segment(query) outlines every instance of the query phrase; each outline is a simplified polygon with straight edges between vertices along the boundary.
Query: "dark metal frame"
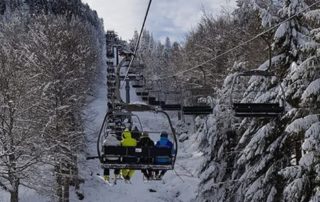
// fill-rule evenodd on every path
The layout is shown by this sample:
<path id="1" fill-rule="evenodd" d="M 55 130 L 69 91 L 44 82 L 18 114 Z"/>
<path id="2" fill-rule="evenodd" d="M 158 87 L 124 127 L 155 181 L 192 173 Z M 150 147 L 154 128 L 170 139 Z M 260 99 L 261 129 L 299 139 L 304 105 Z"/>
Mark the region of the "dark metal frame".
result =
<path id="1" fill-rule="evenodd" d="M 239 77 L 244 76 L 253 76 L 270 77 L 274 77 L 278 78 L 274 73 L 266 71 L 260 70 L 250 70 L 252 71 L 248 71 L 237 74 L 234 78 L 233 81 L 231 88 L 230 98 L 230 102 L 235 113 L 235 116 L 240 117 L 276 117 L 283 113 L 285 109 L 285 93 L 280 81 L 278 81 L 279 83 L 280 88 L 282 96 L 282 97 L 278 103 L 253 103 L 249 102 L 249 103 L 234 102 L 233 97 L 233 92 L 235 92 L 234 87 Z"/>
<path id="2" fill-rule="evenodd" d="M 170 127 L 172 136 L 174 141 L 174 152 L 172 155 L 171 164 L 169 165 L 162 165 L 146 163 L 140 163 L 136 164 L 116 162 L 115 163 L 109 162 L 105 162 L 104 154 L 100 151 L 103 147 L 103 141 L 102 136 L 105 132 L 109 133 L 103 129 L 108 128 L 109 127 L 105 125 L 108 124 L 107 121 L 110 116 L 114 116 L 115 115 L 111 113 L 107 113 L 105 117 L 101 128 L 99 134 L 97 144 L 97 154 L 102 166 L 102 168 L 117 169 L 123 169 L 125 168 L 138 170 L 143 169 L 166 170 L 173 170 L 174 168 L 178 150 L 178 143 L 175 130 L 173 127 L 172 123 L 168 114 L 164 111 L 159 108 L 148 105 L 130 104 L 124 104 L 124 103 L 120 105 L 122 109 L 127 111 L 125 113 L 131 116 L 136 116 L 141 124 L 139 117 L 136 115 L 132 114 L 132 112 L 143 112 L 152 111 L 156 113 L 160 113 L 164 115 L 167 119 Z M 103 138 L 105 139 L 107 138 L 109 134 Z M 136 148 L 138 147 L 134 147 L 132 148 Z M 120 158 L 122 157 L 120 154 Z M 148 158 L 148 156 L 144 157 Z"/>

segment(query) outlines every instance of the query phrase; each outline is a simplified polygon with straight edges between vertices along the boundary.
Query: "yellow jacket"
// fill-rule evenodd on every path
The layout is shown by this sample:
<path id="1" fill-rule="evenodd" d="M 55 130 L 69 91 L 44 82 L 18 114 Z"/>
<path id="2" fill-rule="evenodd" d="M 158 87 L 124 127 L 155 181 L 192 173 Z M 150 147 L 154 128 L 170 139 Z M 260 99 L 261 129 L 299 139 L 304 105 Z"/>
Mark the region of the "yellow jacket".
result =
<path id="1" fill-rule="evenodd" d="M 137 145 L 137 141 L 133 138 L 132 139 L 132 135 L 130 131 L 126 130 L 122 133 L 122 136 L 123 138 L 120 145 L 124 147 L 135 147 Z"/>

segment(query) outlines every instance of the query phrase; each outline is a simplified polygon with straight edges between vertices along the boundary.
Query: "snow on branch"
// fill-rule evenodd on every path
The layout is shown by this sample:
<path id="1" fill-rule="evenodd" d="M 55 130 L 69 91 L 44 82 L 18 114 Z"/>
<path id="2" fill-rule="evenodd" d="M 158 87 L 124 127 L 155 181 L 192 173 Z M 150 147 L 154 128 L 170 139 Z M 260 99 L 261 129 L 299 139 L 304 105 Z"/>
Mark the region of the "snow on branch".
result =
<path id="1" fill-rule="evenodd" d="M 316 98 L 320 95 L 320 78 L 317 79 L 309 84 L 309 85 L 303 93 L 302 96 L 302 103 L 304 103 L 309 102 L 307 101 L 313 97 L 317 97 Z"/>
<path id="2" fill-rule="evenodd" d="M 292 134 L 293 133 L 297 134 L 305 131 L 309 128 L 310 128 L 312 124 L 319 121 L 319 117 L 316 115 L 308 115 L 308 116 L 298 119 L 297 119 L 290 124 L 286 127 L 285 132 Z"/>

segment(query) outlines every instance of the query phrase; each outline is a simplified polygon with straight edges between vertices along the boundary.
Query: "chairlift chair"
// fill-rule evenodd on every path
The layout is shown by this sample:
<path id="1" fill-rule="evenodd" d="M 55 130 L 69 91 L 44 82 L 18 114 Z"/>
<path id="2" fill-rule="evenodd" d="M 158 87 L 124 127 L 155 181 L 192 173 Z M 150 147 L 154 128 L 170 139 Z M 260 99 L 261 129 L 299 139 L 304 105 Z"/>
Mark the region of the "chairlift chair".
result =
<path id="1" fill-rule="evenodd" d="M 123 80 L 126 78 L 127 79 L 132 80 L 130 81 L 135 80 L 139 80 L 143 79 L 143 75 L 137 74 L 128 74 L 127 76 L 123 75 L 120 76 L 120 79 Z"/>
<path id="2" fill-rule="evenodd" d="M 141 127 L 141 133 L 143 130 L 140 119 L 137 115 L 136 115 L 131 112 L 153 112 L 157 114 L 163 114 L 167 118 L 169 125 L 169 129 L 171 130 L 171 134 L 173 138 L 174 150 L 166 148 L 144 147 L 125 147 L 114 145 L 111 146 L 107 144 L 105 144 L 109 142 L 107 140 L 110 135 L 115 133 L 110 128 L 107 121 L 110 117 L 115 115 L 117 113 L 108 113 L 105 117 L 101 128 L 99 134 L 97 144 L 97 149 L 98 157 L 101 163 L 102 168 L 107 169 L 126 169 L 139 170 L 143 169 L 160 170 L 173 170 L 178 150 L 177 143 L 177 138 L 173 127 L 170 119 L 167 113 L 154 107 L 147 105 L 143 105 L 123 104 L 123 109 L 127 111 L 125 112 L 118 113 L 118 115 L 125 116 L 129 118 L 136 117 Z M 166 156 L 171 160 L 166 164 L 162 164 L 160 165 L 155 163 L 154 160 L 156 156 Z M 153 159 L 151 162 L 145 163 L 139 160 L 143 158 Z M 132 161 L 129 162 L 125 161 L 126 157 L 130 157 L 136 159 L 133 163 Z M 109 161 L 108 158 L 118 158 L 120 161 Z M 93 157 L 87 159 L 93 159 Z"/>
<path id="3" fill-rule="evenodd" d="M 205 106 L 198 105 L 194 106 L 183 106 L 182 109 L 184 115 L 207 115 L 212 114 L 213 110 L 214 109 L 210 106 Z"/>
<path id="4" fill-rule="evenodd" d="M 144 92 L 136 92 L 136 95 L 139 96 L 144 96 L 145 97 L 149 95 L 149 92 L 142 91 Z"/>
<path id="5" fill-rule="evenodd" d="M 161 107 L 163 110 L 170 111 L 180 111 L 182 106 L 180 105 L 182 104 L 163 104 L 165 105 L 161 105 Z"/>
<path id="6" fill-rule="evenodd" d="M 115 74 L 108 74 L 107 77 L 108 81 L 115 81 L 116 79 L 116 78 Z"/>
<path id="7" fill-rule="evenodd" d="M 207 86 L 203 86 L 201 87 L 196 87 L 188 89 L 187 92 L 188 92 L 190 97 L 193 101 L 192 100 L 192 105 L 187 106 L 183 106 L 182 109 L 184 115 L 207 115 L 212 114 L 213 110 L 213 107 L 208 105 L 198 104 L 200 103 L 196 102 L 199 98 L 200 97 L 204 97 L 212 95 L 214 93 L 212 88 L 211 88 Z"/>
<path id="8" fill-rule="evenodd" d="M 115 73 L 115 68 L 113 67 L 108 67 L 107 69 L 107 73 Z"/>
<path id="9" fill-rule="evenodd" d="M 132 87 L 135 88 L 139 88 L 140 89 L 144 87 L 145 83 L 144 78 L 133 82 Z"/>
<path id="10" fill-rule="evenodd" d="M 169 102 L 171 101 L 169 100 L 168 99 L 168 95 L 176 95 L 180 97 L 175 99 L 175 100 L 177 99 L 181 99 L 182 95 L 181 97 L 181 89 L 180 91 L 174 90 L 172 91 L 166 91 L 164 92 L 165 96 L 165 103 L 162 105 L 161 106 L 162 109 L 168 111 L 180 111 L 182 109 L 182 105 L 179 103 L 174 102 L 176 103 Z"/>
<path id="11" fill-rule="evenodd" d="M 233 83 L 231 88 L 230 101 L 230 102 L 235 113 L 233 114 L 237 117 L 276 117 L 283 113 L 285 109 L 284 105 L 285 101 L 284 91 L 281 85 L 279 80 L 274 73 L 260 70 L 250 70 L 252 71 L 248 71 L 240 73 L 234 77 Z M 255 102 L 243 102 L 235 100 L 233 97 L 235 90 L 235 86 L 238 81 L 239 77 L 252 77 L 250 76 L 255 76 L 269 78 L 275 77 L 278 81 L 281 92 L 282 97 L 281 98 L 278 102 L 274 103 L 270 102 L 259 103 Z"/>

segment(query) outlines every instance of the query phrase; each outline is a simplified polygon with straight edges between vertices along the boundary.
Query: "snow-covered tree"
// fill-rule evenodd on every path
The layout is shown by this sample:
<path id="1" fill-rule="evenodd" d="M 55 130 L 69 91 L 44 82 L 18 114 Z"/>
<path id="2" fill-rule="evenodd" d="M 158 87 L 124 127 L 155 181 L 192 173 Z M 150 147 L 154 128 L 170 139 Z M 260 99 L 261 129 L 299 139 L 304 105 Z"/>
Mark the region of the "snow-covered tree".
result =
<path id="1" fill-rule="evenodd" d="M 262 26 L 267 28 L 280 21 L 284 21 L 278 28 L 274 34 L 273 55 L 270 66 L 267 59 L 258 69 L 276 72 L 281 82 L 276 83 L 272 81 L 258 79 L 254 77 L 249 80 L 249 87 L 243 96 L 251 95 L 254 101 L 269 100 L 278 100 L 282 93 L 274 93 L 279 91 L 279 84 L 281 83 L 285 91 L 285 98 L 287 102 L 286 113 L 277 119 L 243 119 L 239 125 L 231 125 L 237 129 L 228 136 L 229 132 L 223 132 L 224 128 L 214 125 L 215 130 L 212 134 L 212 152 L 202 174 L 203 180 L 199 200 L 207 200 L 211 197 L 218 201 L 316 201 L 319 196 L 319 183 L 317 178 L 319 159 L 315 147 L 316 143 L 319 118 L 317 109 L 312 106 L 317 106 L 318 93 L 319 64 L 317 53 L 318 46 L 315 35 L 316 31 L 311 31 L 311 26 L 318 27 L 316 21 L 310 19 L 316 16 L 317 10 L 307 12 L 304 19 L 300 12 L 306 9 L 307 4 L 302 0 L 294 0 L 290 1 L 282 1 L 283 6 L 277 13 L 272 9 L 263 9 L 263 1 L 241 1 L 241 6 L 250 3 L 256 7 L 262 20 Z M 252 88 L 259 89 L 257 93 L 249 95 Z M 279 3 L 274 3 L 274 9 L 279 8 Z M 226 150 L 221 149 L 227 143 Z M 224 137 L 227 137 L 221 141 L 216 141 Z M 292 19 L 285 21 L 287 19 L 295 15 Z M 228 119 L 221 119 L 228 123 Z M 278 12 L 281 16 L 275 16 Z"/>
<path id="2" fill-rule="evenodd" d="M 0 141 L 0 188 L 11 193 L 11 201 L 17 201 L 20 185 L 40 191 L 51 190 L 46 193 L 58 198 L 53 200 L 69 200 L 69 185 L 75 185 L 78 189 L 81 178 L 78 173 L 78 157 L 84 147 L 82 107 L 84 106 L 87 94 L 91 91 L 91 82 L 97 76 L 95 72 L 96 68 L 104 65 L 105 45 L 104 33 L 102 25 L 96 14 L 78 0 L 73 2 L 72 6 L 62 8 L 75 11 L 83 9 L 80 13 L 74 12 L 70 15 L 57 16 L 51 9 L 47 16 L 41 10 L 44 3 L 52 3 L 52 1 L 31 1 L 23 2 L 35 7 L 27 11 L 37 15 L 30 15 L 24 12 L 27 7 L 19 1 L 5 1 L 4 7 L 6 18 L 0 18 L 0 40 L 2 45 L 0 51 L 0 87 Z M 55 175 L 48 175 L 50 169 Z M 32 170 L 40 171 L 34 174 Z M 73 7 L 78 5 L 82 8 Z"/>
<path id="3" fill-rule="evenodd" d="M 34 73 L 36 69 L 26 68 L 26 67 L 33 64 L 29 57 L 27 44 L 33 40 L 26 32 L 22 22 L 18 17 L 4 23 L 0 23 L 1 30 L 0 41 L 1 41 L 0 56 L 1 63 L 0 64 L 0 188 L 11 193 L 11 202 L 18 202 L 19 185 L 36 188 L 30 184 L 34 175 L 33 171 L 37 169 L 36 167 L 41 163 L 46 152 L 46 148 L 43 147 L 43 142 L 41 130 L 45 127 L 40 124 L 42 117 L 37 113 L 41 103 L 40 99 L 41 93 L 41 86 L 33 79 L 38 76 Z M 26 47 L 24 49 L 19 47 Z"/>

